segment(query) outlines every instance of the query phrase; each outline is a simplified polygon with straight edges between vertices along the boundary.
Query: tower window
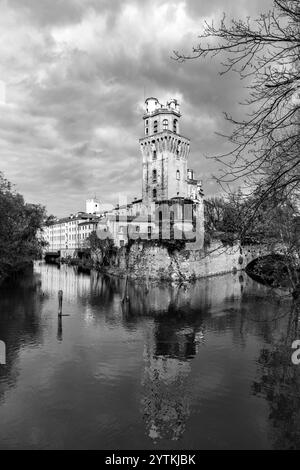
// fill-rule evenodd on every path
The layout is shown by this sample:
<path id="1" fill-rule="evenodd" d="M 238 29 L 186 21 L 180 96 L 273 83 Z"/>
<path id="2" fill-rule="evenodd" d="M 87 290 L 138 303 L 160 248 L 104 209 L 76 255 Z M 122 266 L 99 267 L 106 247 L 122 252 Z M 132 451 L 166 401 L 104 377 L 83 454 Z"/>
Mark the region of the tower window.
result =
<path id="1" fill-rule="evenodd" d="M 145 130 L 145 134 L 148 135 L 149 131 L 148 127 L 146 127 Z"/>
<path id="2" fill-rule="evenodd" d="M 155 168 L 152 173 L 152 178 L 153 182 L 156 182 L 157 180 L 157 171 Z"/>
<path id="3" fill-rule="evenodd" d="M 153 199 L 155 200 L 157 196 L 157 190 L 155 189 L 153 189 L 152 194 Z"/>
<path id="4" fill-rule="evenodd" d="M 168 121 L 169 120 L 165 119 L 163 121 L 163 130 L 168 130 Z"/>
<path id="5" fill-rule="evenodd" d="M 158 122 L 156 119 L 154 122 L 153 129 L 154 133 L 157 133 L 158 129 Z"/>
<path id="6" fill-rule="evenodd" d="M 174 119 L 173 124 L 173 132 L 176 133 L 177 133 L 178 129 L 178 120 L 176 119 Z"/>
<path id="7" fill-rule="evenodd" d="M 180 180 L 180 172 L 178 169 L 176 172 L 176 179 L 179 180 Z"/>
<path id="8" fill-rule="evenodd" d="M 153 160 L 156 160 L 157 154 L 156 147 L 154 139 L 151 144 L 152 156 L 153 154 Z"/>

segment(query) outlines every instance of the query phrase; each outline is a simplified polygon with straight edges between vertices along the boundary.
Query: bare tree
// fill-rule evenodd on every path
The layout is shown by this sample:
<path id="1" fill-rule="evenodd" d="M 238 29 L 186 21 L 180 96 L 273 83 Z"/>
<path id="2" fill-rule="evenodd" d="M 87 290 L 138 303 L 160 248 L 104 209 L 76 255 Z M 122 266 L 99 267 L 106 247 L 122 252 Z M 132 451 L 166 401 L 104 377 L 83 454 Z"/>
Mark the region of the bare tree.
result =
<path id="1" fill-rule="evenodd" d="M 300 101 L 300 69 L 299 65 L 300 55 L 300 5 L 298 0 L 274 0 L 273 10 L 259 16 L 256 20 L 234 20 L 228 22 L 225 15 L 217 27 L 213 24 L 205 23 L 203 32 L 200 36 L 200 44 L 195 47 L 190 55 L 184 55 L 175 51 L 176 60 L 182 61 L 220 55 L 223 68 L 221 73 L 236 72 L 245 82 L 248 92 L 248 96 L 245 102 L 249 111 L 245 119 L 237 120 L 226 113 L 226 119 L 233 125 L 233 131 L 228 137 L 233 146 L 230 153 L 214 157 L 224 163 L 224 171 L 220 181 L 230 183 L 242 178 L 252 186 L 264 180 L 258 204 L 266 198 L 283 191 L 285 195 L 291 194 L 299 199 L 300 167 L 299 119 Z"/>

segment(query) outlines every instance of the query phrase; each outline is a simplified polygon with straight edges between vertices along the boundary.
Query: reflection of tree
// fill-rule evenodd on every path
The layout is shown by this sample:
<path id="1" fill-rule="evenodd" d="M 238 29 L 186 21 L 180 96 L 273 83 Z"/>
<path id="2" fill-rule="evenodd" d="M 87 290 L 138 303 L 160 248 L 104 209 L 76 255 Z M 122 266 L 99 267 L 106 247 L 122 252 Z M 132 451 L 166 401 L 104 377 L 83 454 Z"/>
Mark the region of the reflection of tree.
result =
<path id="1" fill-rule="evenodd" d="M 271 433 L 274 448 L 279 449 L 300 449 L 300 369 L 292 363 L 291 358 L 292 351 L 291 346 L 299 331 L 298 325 L 299 309 L 299 305 L 294 304 L 291 310 L 285 330 L 285 332 L 276 342 L 271 349 L 262 349 L 258 361 L 260 378 L 253 385 L 253 393 L 265 398 L 269 405 L 269 419 L 271 427 Z"/>
<path id="2" fill-rule="evenodd" d="M 20 349 L 27 344 L 39 344 L 42 340 L 42 327 L 39 316 L 42 303 L 48 298 L 41 290 L 41 285 L 39 280 L 36 276 L 28 275 L 19 280 L 15 283 L 7 283 L 0 288 L 0 339 L 5 342 L 7 355 L 6 360 L 6 365 L 0 368 L 0 380 L 5 377 L 5 383 L 14 384 L 18 375 L 18 371 L 16 367 L 16 363 Z M 1 388 L 0 399 L 5 390 Z"/>

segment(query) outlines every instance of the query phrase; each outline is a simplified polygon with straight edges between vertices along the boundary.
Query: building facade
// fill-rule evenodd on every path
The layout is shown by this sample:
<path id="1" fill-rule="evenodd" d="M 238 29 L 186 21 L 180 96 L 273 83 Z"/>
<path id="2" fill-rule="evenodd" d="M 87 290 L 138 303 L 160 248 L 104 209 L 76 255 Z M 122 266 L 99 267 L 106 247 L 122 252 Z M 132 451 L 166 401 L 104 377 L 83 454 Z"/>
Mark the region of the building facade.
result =
<path id="1" fill-rule="evenodd" d="M 47 243 L 46 252 L 60 252 L 62 257 L 73 256 L 75 252 L 86 247 L 86 241 L 91 233 L 97 230 L 99 219 L 88 214 L 84 213 L 77 213 L 68 217 L 54 220 L 44 225 L 43 230 L 43 238 Z"/>

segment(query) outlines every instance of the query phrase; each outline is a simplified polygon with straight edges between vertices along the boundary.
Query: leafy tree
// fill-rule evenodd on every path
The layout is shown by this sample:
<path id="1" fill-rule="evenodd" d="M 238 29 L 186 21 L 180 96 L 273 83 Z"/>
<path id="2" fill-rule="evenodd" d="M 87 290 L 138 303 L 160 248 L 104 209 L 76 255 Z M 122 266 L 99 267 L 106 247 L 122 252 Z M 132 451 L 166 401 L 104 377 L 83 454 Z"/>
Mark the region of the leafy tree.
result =
<path id="1" fill-rule="evenodd" d="M 5 179 L 2 173 L 0 173 L 0 275 L 0 279 L 13 273 L 39 256 L 44 242 L 38 235 L 38 231 L 42 229 L 43 220 L 45 216 L 45 209 L 39 205 L 25 203 L 23 197 L 12 189 L 12 185 Z"/>
<path id="2" fill-rule="evenodd" d="M 116 248 L 112 239 L 108 237 L 104 239 L 98 238 L 96 231 L 93 231 L 89 236 L 87 240 L 87 244 L 91 251 L 92 252 L 97 252 L 97 251 L 101 253 L 101 265 L 109 266 L 113 257 L 116 252 Z"/>

